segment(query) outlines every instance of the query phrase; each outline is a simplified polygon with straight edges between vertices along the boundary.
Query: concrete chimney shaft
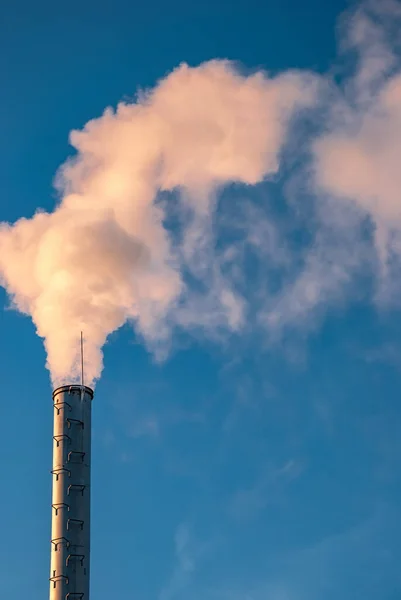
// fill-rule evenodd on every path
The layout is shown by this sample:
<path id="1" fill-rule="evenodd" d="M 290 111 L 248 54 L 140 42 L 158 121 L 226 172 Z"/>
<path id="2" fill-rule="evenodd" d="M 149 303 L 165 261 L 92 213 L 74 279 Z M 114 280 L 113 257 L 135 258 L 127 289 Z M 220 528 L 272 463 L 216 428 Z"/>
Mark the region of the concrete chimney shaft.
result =
<path id="1" fill-rule="evenodd" d="M 72 385 L 59 387 L 53 392 L 54 414 L 53 457 L 53 470 L 51 556 L 50 587 L 50 600 L 89 600 L 90 562 L 90 476 L 91 454 L 91 405 L 94 392 L 86 386 Z"/>

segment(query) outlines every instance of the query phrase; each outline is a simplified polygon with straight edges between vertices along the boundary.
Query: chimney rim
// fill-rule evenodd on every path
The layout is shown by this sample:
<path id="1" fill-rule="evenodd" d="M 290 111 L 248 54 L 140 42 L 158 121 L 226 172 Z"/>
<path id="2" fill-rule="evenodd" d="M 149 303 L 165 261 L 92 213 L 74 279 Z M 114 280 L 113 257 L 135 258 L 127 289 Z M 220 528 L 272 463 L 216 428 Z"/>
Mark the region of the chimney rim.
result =
<path id="1" fill-rule="evenodd" d="M 82 388 L 85 392 L 85 393 L 89 395 L 92 400 L 94 396 L 94 392 L 93 389 L 87 386 L 83 386 L 79 384 L 69 384 L 71 385 L 66 385 L 60 386 L 54 389 L 52 396 L 53 400 L 60 393 L 67 392 L 71 392 L 82 391 Z"/>

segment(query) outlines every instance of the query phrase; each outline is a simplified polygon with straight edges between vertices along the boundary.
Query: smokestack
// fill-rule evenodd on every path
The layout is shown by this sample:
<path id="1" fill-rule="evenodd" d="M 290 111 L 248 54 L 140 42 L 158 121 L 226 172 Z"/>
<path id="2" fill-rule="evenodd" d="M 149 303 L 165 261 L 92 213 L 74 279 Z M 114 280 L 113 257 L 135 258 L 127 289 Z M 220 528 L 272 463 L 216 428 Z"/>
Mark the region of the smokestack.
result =
<path id="1" fill-rule="evenodd" d="M 93 397 L 93 389 L 80 385 L 68 385 L 57 388 L 53 393 L 54 417 L 53 452 L 53 470 L 51 557 L 50 586 L 50 600 L 89 600 L 90 560 L 90 477 L 91 455 L 91 405 Z"/>

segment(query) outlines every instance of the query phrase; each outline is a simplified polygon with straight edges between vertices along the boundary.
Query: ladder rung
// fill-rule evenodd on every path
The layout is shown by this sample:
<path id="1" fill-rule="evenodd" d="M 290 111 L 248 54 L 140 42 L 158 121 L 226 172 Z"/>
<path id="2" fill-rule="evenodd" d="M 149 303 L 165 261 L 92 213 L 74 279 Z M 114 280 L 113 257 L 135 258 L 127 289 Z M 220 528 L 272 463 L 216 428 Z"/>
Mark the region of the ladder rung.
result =
<path id="1" fill-rule="evenodd" d="M 60 580 L 63 579 L 67 582 L 68 582 L 68 576 L 63 575 L 60 575 L 52 577 L 48 580 L 55 582 Z"/>
<path id="2" fill-rule="evenodd" d="M 56 588 L 56 584 L 61 581 L 64 581 L 68 586 L 69 581 L 68 577 L 64 575 L 60 575 L 52 577 L 49 579 L 52 583 L 53 581 L 53 587 Z"/>
<path id="3" fill-rule="evenodd" d="M 82 495 L 86 487 L 86 485 L 74 484 L 72 484 L 68 486 L 68 495 L 70 495 L 70 492 L 73 491 L 80 491 Z"/>
<path id="4" fill-rule="evenodd" d="M 66 566 L 68 566 L 68 565 L 71 560 L 75 560 L 80 562 L 81 566 L 83 566 L 83 562 L 85 558 L 85 555 L 77 554 L 69 554 L 66 560 Z"/>
<path id="5" fill-rule="evenodd" d="M 59 476 L 62 475 L 66 474 L 69 478 L 71 476 L 71 472 L 67 469 L 63 467 L 61 467 L 51 471 L 52 474 L 56 476 L 56 480 L 58 480 Z"/>
<path id="6" fill-rule="evenodd" d="M 56 410 L 57 410 L 57 414 L 60 414 L 61 409 L 65 407 L 71 412 L 72 410 L 72 408 L 70 404 L 66 402 L 62 402 L 58 403 L 54 403 L 53 405 Z"/>
<path id="7" fill-rule="evenodd" d="M 67 458 L 67 462 L 72 463 L 79 463 L 77 464 L 83 463 L 85 455 L 85 452 L 74 451 L 70 451 Z M 78 460 L 74 460 L 74 458 L 76 459 Z"/>
<path id="8" fill-rule="evenodd" d="M 57 515 L 59 510 L 64 509 L 65 509 L 68 511 L 70 510 L 70 506 L 68 504 L 64 503 L 60 503 L 56 504 L 52 504 L 52 508 L 55 510 L 55 514 Z"/>
<path id="9" fill-rule="evenodd" d="M 67 522 L 67 530 L 71 529 L 70 528 L 70 524 L 72 526 L 80 526 L 81 530 L 83 530 L 84 522 L 83 520 L 75 519 L 68 519 Z"/>
<path id="10" fill-rule="evenodd" d="M 69 444 L 71 443 L 71 439 L 68 435 L 64 434 L 59 435 L 53 436 L 53 438 L 56 442 L 58 447 L 61 441 L 61 440 L 66 439 L 67 443 Z"/>
<path id="11" fill-rule="evenodd" d="M 65 545 L 68 549 L 70 545 L 70 541 L 67 538 L 63 537 L 59 537 L 61 538 L 56 538 L 51 540 L 51 542 L 55 547 L 55 551 L 57 551 L 59 546 Z"/>
<path id="12" fill-rule="evenodd" d="M 84 422 L 80 420 L 76 419 L 66 418 L 68 428 L 71 428 L 72 424 L 78 425 L 82 427 L 83 430 L 84 428 Z"/>

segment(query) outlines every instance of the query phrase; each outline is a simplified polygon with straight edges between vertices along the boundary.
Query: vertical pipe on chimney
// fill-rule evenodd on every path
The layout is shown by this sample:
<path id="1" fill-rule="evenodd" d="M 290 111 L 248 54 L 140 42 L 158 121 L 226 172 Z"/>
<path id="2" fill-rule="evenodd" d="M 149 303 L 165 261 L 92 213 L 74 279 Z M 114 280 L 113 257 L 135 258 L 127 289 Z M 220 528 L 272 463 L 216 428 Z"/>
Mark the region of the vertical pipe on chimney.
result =
<path id="1" fill-rule="evenodd" d="M 53 470 L 51 557 L 50 586 L 50 600 L 89 600 L 90 550 L 90 476 L 91 454 L 91 405 L 94 392 L 86 386 L 72 385 L 57 388 L 53 393 L 54 416 L 53 453 Z"/>

